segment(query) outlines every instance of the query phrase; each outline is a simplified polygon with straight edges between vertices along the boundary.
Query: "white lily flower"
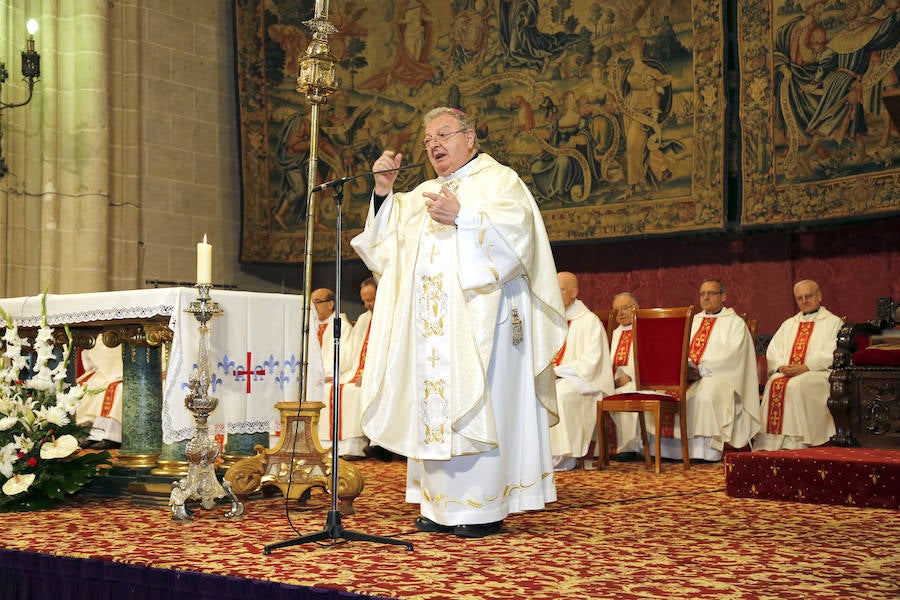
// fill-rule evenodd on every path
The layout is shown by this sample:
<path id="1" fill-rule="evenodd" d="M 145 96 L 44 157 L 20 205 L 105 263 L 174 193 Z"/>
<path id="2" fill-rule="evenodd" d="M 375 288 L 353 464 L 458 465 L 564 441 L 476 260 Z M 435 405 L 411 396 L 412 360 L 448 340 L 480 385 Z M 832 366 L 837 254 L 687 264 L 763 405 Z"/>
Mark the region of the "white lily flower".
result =
<path id="1" fill-rule="evenodd" d="M 0 474 L 8 478 L 13 476 L 13 465 L 17 459 L 17 452 L 13 444 L 11 442 L 0 448 Z"/>
<path id="2" fill-rule="evenodd" d="M 71 420 L 65 409 L 59 406 L 54 406 L 52 407 L 41 407 L 33 412 L 40 418 L 60 427 L 70 424 Z"/>
<path id="3" fill-rule="evenodd" d="M 14 444 L 16 449 L 25 453 L 29 452 L 33 449 L 35 442 L 27 435 L 23 434 L 13 435 L 14 440 Z"/>

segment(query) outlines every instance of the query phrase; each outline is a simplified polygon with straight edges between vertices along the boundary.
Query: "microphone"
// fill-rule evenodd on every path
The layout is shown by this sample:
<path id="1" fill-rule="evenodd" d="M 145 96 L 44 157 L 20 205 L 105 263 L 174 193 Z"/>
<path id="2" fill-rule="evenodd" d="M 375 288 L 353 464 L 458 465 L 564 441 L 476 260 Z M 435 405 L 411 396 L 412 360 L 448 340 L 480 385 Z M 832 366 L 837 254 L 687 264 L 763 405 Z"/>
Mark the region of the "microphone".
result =
<path id="1" fill-rule="evenodd" d="M 363 173 L 351 176 L 347 176 L 320 184 L 312 188 L 311 193 L 316 193 L 331 187 L 335 187 L 343 184 L 349 181 L 364 177 L 372 176 L 384 173 L 396 172 L 420 168 L 424 166 L 424 162 L 421 162 L 405 166 L 377 171 Z"/>

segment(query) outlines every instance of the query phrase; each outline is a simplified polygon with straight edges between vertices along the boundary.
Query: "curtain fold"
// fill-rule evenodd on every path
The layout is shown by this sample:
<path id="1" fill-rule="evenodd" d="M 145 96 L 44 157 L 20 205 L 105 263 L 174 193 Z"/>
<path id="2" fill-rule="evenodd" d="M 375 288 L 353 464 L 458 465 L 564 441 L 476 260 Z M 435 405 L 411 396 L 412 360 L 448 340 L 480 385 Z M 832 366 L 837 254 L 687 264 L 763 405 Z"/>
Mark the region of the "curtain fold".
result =
<path id="1" fill-rule="evenodd" d="M 48 286 L 51 293 L 71 293 L 108 290 L 110 273 L 108 260 L 110 181 L 109 72 L 109 3 L 105 0 L 25 0 L 0 0 L 0 60 L 4 61 L 10 76 L 3 88 L 3 101 L 18 102 L 26 97 L 26 86 L 22 80 L 20 57 L 27 35 L 25 24 L 31 17 L 39 22 L 34 44 L 41 57 L 41 76 L 35 86 L 34 97 L 26 107 L 2 110 L 2 150 L 10 171 L 0 182 L 0 296 L 6 297 L 37 294 Z"/>

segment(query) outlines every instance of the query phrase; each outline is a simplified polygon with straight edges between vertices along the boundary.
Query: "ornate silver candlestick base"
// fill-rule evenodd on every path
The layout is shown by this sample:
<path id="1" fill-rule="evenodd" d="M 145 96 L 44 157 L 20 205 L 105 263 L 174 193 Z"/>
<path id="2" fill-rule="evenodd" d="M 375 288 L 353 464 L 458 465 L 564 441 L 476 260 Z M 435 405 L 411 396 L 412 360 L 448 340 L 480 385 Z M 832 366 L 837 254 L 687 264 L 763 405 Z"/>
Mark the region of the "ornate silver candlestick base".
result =
<path id="1" fill-rule="evenodd" d="M 185 406 L 194 416 L 196 427 L 195 436 L 186 444 L 186 456 L 189 467 L 187 477 L 173 483 L 169 503 L 174 521 L 192 521 L 192 511 L 184 505 L 189 500 L 200 500 L 202 508 L 211 509 L 215 504 L 215 499 L 228 496 L 232 504 L 231 509 L 225 514 L 225 518 L 238 518 L 244 514 L 244 506 L 234 495 L 228 482 L 220 484 L 215 472 L 215 461 L 220 452 L 219 444 L 209 436 L 207 418 L 217 406 L 218 400 L 209 394 L 210 379 L 209 360 L 209 319 L 222 312 L 218 304 L 209 298 L 210 284 L 198 284 L 199 299 L 192 302 L 186 312 L 192 313 L 200 323 L 199 331 L 200 337 L 197 375 L 190 377 L 190 391 L 185 400 Z"/>

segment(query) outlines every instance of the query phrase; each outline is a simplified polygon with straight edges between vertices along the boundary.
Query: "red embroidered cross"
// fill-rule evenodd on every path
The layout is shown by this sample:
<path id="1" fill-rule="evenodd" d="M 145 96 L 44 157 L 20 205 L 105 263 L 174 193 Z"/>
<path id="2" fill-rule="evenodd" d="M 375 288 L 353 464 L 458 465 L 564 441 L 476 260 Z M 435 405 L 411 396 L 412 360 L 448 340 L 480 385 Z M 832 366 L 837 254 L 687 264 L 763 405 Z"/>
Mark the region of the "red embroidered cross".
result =
<path id="1" fill-rule="evenodd" d="M 247 370 L 237 370 L 233 371 L 233 376 L 238 377 L 243 375 L 247 375 L 246 388 L 246 393 L 251 394 L 251 380 L 250 375 L 265 375 L 266 371 L 261 368 L 254 370 L 251 369 L 251 352 L 247 351 Z"/>

